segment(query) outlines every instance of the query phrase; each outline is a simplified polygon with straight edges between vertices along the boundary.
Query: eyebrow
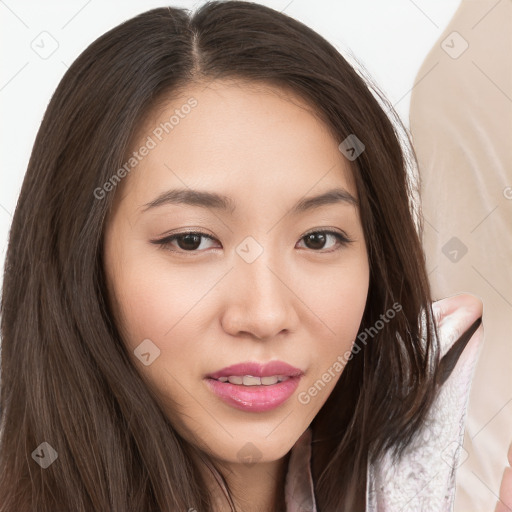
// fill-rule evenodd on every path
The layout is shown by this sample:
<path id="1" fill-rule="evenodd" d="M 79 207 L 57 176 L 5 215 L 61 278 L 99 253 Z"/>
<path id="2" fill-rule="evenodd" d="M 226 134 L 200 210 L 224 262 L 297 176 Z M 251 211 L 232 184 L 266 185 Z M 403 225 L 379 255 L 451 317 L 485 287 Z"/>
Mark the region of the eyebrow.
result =
<path id="1" fill-rule="evenodd" d="M 181 204 L 226 211 L 233 213 L 236 208 L 236 204 L 230 197 L 220 194 L 211 192 L 189 189 L 173 189 L 163 193 L 148 203 L 144 204 L 142 212 L 164 205 Z M 358 200 L 345 189 L 341 188 L 336 188 L 327 191 L 319 195 L 300 199 L 291 209 L 291 214 L 297 214 L 318 208 L 325 205 L 342 203 L 358 206 Z"/>

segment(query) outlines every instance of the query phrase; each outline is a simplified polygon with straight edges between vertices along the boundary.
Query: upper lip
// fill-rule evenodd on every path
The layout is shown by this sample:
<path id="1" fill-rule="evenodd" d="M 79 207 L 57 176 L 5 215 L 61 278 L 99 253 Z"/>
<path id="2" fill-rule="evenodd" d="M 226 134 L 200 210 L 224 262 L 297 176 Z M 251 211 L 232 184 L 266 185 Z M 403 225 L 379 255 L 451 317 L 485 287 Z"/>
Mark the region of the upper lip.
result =
<path id="1" fill-rule="evenodd" d="M 292 377 L 303 375 L 303 371 L 282 361 L 275 360 L 264 364 L 253 362 L 245 362 L 232 365 L 212 373 L 206 375 L 206 378 L 218 379 L 219 377 L 240 376 L 248 375 L 258 377 L 265 377 L 277 375 Z"/>

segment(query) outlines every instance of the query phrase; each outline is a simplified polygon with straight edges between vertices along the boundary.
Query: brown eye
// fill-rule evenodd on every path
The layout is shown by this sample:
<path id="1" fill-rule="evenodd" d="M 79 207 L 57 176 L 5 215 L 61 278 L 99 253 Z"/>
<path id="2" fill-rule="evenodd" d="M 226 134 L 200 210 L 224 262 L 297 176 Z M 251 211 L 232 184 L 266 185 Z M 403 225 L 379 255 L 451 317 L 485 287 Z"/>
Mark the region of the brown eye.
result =
<path id="1" fill-rule="evenodd" d="M 204 247 L 202 247 L 204 240 L 216 240 L 211 236 L 202 232 L 186 232 L 172 235 L 159 240 L 153 240 L 152 243 L 157 244 L 172 252 L 181 252 L 198 253 L 203 252 Z M 200 248 L 201 246 L 201 250 L 197 250 Z"/>
<path id="2" fill-rule="evenodd" d="M 301 240 L 303 240 L 307 248 L 316 251 L 320 251 L 324 249 L 330 237 L 334 238 L 340 246 L 344 246 L 352 241 L 340 233 L 333 231 L 329 231 L 323 230 L 321 231 L 317 231 L 311 232 L 305 235 Z M 325 251 L 323 252 L 331 252 L 337 249 L 335 247 L 334 249 Z M 329 250 L 332 246 L 332 243 L 328 248 Z"/>
<path id="3" fill-rule="evenodd" d="M 194 251 L 200 246 L 201 242 L 202 235 L 195 233 L 188 233 L 175 238 L 178 243 L 179 248 L 185 250 L 190 251 L 188 250 Z"/>
<path id="4" fill-rule="evenodd" d="M 313 249 L 323 249 L 327 239 L 327 234 L 320 232 L 315 232 L 317 233 L 312 233 L 304 237 L 305 242 L 307 247 Z"/>

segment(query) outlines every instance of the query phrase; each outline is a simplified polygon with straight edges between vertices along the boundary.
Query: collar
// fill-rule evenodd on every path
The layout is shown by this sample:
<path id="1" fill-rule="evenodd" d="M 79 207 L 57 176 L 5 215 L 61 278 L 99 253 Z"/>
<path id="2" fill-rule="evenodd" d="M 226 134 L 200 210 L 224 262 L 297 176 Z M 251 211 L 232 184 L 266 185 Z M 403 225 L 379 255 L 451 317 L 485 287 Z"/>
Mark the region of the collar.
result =
<path id="1" fill-rule="evenodd" d="M 285 494 L 286 512 L 317 512 L 314 494 L 314 490 L 311 469 L 311 443 L 312 431 L 309 427 L 300 437 L 291 449 L 286 478 L 285 483 Z"/>

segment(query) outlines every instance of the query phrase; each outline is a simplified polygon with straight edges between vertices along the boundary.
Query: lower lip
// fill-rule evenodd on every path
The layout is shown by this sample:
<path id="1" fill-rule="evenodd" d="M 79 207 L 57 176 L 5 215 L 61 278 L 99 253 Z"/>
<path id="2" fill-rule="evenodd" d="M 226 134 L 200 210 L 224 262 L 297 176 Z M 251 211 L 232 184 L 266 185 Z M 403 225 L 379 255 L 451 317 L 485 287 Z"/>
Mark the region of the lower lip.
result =
<path id="1" fill-rule="evenodd" d="M 294 393 L 298 386 L 301 376 L 296 377 L 290 377 L 288 380 L 271 385 L 249 386 L 235 385 L 228 382 L 224 383 L 214 379 L 210 378 L 205 379 L 208 386 L 213 392 L 227 404 L 244 411 L 261 412 L 272 410 L 285 402 Z"/>

